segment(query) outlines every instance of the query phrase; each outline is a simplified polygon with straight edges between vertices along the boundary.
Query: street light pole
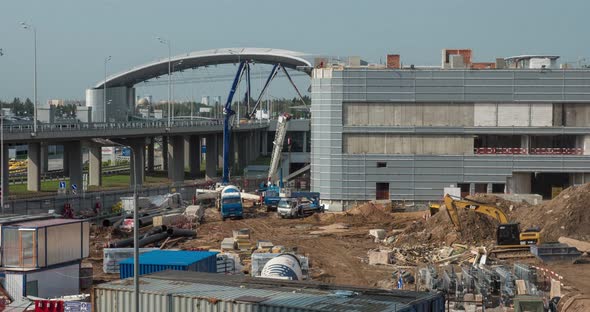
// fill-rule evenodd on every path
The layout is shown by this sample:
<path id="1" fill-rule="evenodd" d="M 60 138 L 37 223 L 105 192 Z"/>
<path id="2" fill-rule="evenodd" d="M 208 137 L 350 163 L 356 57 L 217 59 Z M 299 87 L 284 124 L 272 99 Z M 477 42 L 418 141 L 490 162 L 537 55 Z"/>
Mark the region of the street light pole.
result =
<path id="1" fill-rule="evenodd" d="M 172 102 L 174 102 L 174 81 L 172 81 L 171 96 Z M 174 71 L 175 67 L 181 65 L 183 62 L 183 60 L 181 60 L 173 65 L 172 66 L 172 71 Z M 174 112 L 174 108 L 171 110 Z M 174 117 L 174 113 L 173 114 Z"/>
<path id="2" fill-rule="evenodd" d="M 168 47 L 168 128 L 170 128 L 172 119 L 171 118 L 171 41 L 168 39 L 164 39 L 160 37 L 157 37 L 157 41 L 158 39 L 161 44 L 166 44 Z"/>
<path id="3" fill-rule="evenodd" d="M 38 104 L 37 95 L 37 43 L 36 28 L 34 25 L 28 24 L 24 22 L 20 22 L 21 25 L 24 29 L 33 31 L 34 51 L 34 78 L 33 83 L 34 95 L 33 122 L 33 131 L 36 135 L 37 131 L 37 108 Z"/>
<path id="4" fill-rule="evenodd" d="M 107 63 L 111 60 L 111 56 L 109 56 L 104 59 L 104 83 L 103 88 L 104 86 L 103 97 L 103 102 L 104 106 L 103 108 L 104 118 L 104 122 L 108 122 L 107 105 L 107 101 L 106 96 L 107 98 L 107 86 L 106 88 L 107 82 Z"/>
<path id="5" fill-rule="evenodd" d="M 1 189 L 0 198 L 0 210 L 3 215 L 4 213 L 4 198 L 5 194 L 4 183 L 5 168 L 4 163 L 4 152 L 5 148 L 4 143 L 4 117 L 5 119 L 4 113 L 4 109 L 0 106 L 1 117 L 0 122 L 0 173 L 0 191 Z M 3 49 L 0 49 L 0 56 L 4 55 Z"/>
<path id="6" fill-rule="evenodd" d="M 139 290 L 139 226 L 137 188 L 138 179 L 137 160 L 137 151 L 129 146 L 133 154 L 134 162 L 134 174 L 133 197 L 133 201 L 134 209 L 133 216 L 134 224 L 133 228 L 134 254 L 134 284 L 135 306 L 135 311 L 140 312 Z M 143 165 L 141 167 L 143 170 Z"/>

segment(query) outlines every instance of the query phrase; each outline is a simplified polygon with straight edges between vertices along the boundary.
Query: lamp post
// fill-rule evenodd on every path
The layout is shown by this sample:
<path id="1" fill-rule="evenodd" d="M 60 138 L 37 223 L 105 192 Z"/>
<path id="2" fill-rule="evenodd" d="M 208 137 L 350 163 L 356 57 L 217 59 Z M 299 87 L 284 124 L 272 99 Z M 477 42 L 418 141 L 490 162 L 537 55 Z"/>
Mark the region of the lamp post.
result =
<path id="1" fill-rule="evenodd" d="M 171 73 L 171 41 L 167 39 L 164 39 L 160 37 L 155 38 L 162 44 L 166 44 L 168 48 L 168 119 L 167 124 L 168 122 L 168 128 L 172 127 L 171 126 Z"/>
<path id="2" fill-rule="evenodd" d="M 0 191 L 1 189 L 0 198 L 0 210 L 3 215 L 4 213 L 4 195 L 6 190 L 4 190 L 4 179 L 5 171 L 4 173 L 5 168 L 4 163 L 4 148 L 5 150 L 4 141 L 4 117 L 5 119 L 4 113 L 4 109 L 0 105 L 0 111 L 1 115 L 0 122 L 0 169 L 1 174 L 0 175 Z M 0 49 L 0 56 L 4 55 L 3 49 Z"/>
<path id="3" fill-rule="evenodd" d="M 37 43 L 36 28 L 34 25 L 28 24 L 24 22 L 19 23 L 23 29 L 33 31 L 34 51 L 34 77 L 33 84 L 34 94 L 33 123 L 33 131 L 36 135 L 37 131 L 37 76 Z"/>
<path id="4" fill-rule="evenodd" d="M 111 56 L 109 56 L 104 59 L 104 81 L 103 88 L 104 86 L 103 97 L 103 101 L 104 107 L 103 105 L 104 118 L 104 122 L 108 122 L 107 105 L 107 98 L 106 100 L 107 94 L 107 86 L 106 88 L 107 82 L 107 63 L 111 60 Z"/>
<path id="5" fill-rule="evenodd" d="M 172 81 L 171 88 L 171 99 L 173 103 L 174 101 L 174 81 Z M 172 65 L 172 72 L 174 72 L 174 68 L 177 66 L 181 65 L 183 62 L 183 60 L 180 60 L 180 61 Z M 173 112 L 172 117 L 175 117 L 174 116 L 174 107 L 172 110 Z M 175 118 L 171 118 L 173 119 Z"/>

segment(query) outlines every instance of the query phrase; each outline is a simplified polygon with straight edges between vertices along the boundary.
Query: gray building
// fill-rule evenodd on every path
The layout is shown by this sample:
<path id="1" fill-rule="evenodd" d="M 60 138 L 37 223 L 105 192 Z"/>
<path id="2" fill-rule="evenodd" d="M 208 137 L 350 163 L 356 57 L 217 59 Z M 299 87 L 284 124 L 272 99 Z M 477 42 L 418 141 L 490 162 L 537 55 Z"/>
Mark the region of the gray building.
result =
<path id="1" fill-rule="evenodd" d="M 527 64 L 526 68 L 512 66 L 514 58 L 499 59 L 494 63 L 486 63 L 486 70 L 458 59 L 456 55 L 446 60 L 443 50 L 443 66 L 439 68 L 393 68 L 382 65 L 355 66 L 347 65 L 330 65 L 314 69 L 312 79 L 311 162 L 311 189 L 320 193 L 331 211 L 345 209 L 358 201 L 385 199 L 416 202 L 439 200 L 443 195 L 443 188 L 452 185 L 460 187 L 463 195 L 478 192 L 509 193 L 537 193 L 549 198 L 554 190 L 576 184 L 590 182 L 590 69 L 556 69 L 553 55 L 545 62 L 533 59 L 543 56 L 518 57 L 520 64 Z"/>

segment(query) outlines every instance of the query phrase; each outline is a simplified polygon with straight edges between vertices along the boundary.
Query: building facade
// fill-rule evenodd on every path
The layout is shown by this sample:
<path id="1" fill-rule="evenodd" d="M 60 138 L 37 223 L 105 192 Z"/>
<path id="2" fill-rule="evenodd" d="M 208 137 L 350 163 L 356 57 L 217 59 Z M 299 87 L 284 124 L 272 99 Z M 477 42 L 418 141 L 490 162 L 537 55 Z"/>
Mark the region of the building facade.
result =
<path id="1" fill-rule="evenodd" d="M 452 185 L 460 187 L 463 193 L 536 193 L 548 198 L 555 189 L 590 182 L 590 69 L 560 69 L 543 65 L 538 68 L 512 68 L 498 61 L 485 67 L 494 69 L 478 69 L 448 56 L 446 61 L 460 66 L 444 66 L 445 58 L 443 51 L 443 66 L 439 68 L 388 68 L 384 66 L 359 66 L 333 65 L 314 69 L 312 79 L 311 162 L 311 186 L 313 191 L 318 191 L 331 211 L 345 209 L 357 201 L 384 199 L 416 202 L 438 200 L 442 197 L 443 188 Z"/>

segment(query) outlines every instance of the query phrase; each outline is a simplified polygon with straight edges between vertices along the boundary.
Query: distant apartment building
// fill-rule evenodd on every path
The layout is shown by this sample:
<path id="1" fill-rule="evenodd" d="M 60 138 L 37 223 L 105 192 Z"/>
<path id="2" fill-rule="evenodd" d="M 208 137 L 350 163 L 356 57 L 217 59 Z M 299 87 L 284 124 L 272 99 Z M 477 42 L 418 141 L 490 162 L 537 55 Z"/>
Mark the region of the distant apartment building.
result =
<path id="1" fill-rule="evenodd" d="M 590 181 L 590 70 L 561 67 L 557 65 L 558 56 L 544 55 L 527 55 L 497 59 L 493 62 L 474 63 L 469 49 L 446 50 L 442 52 L 441 67 L 402 66 L 399 55 L 388 55 L 386 65 L 365 65 L 354 57 L 344 64 L 325 59 L 317 61 L 312 75 L 311 170 L 311 186 L 313 191 L 318 191 L 331 210 L 345 209 L 356 201 L 383 199 L 415 202 L 437 200 L 443 196 L 443 188 L 452 185 L 460 187 L 463 195 L 477 192 L 510 193 L 537 193 L 547 198 L 557 189 Z"/>

